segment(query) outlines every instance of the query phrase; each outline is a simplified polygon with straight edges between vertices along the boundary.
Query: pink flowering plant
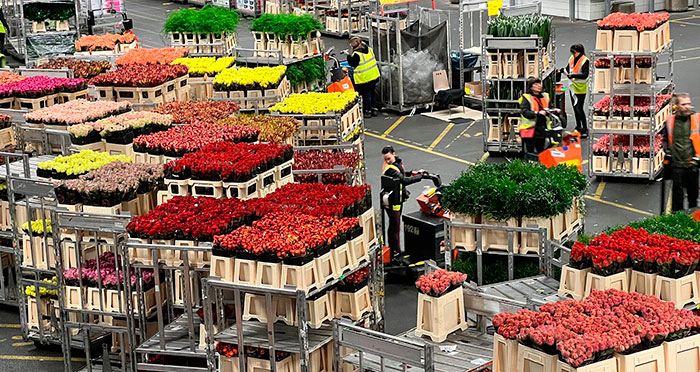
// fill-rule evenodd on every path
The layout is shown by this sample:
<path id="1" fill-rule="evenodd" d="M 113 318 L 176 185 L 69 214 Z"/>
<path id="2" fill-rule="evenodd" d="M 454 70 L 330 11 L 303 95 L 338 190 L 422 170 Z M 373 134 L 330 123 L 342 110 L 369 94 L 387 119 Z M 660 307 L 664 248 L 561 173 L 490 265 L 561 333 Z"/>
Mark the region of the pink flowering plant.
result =
<path id="1" fill-rule="evenodd" d="M 444 294 L 450 290 L 459 286 L 467 279 L 467 275 L 462 273 L 449 271 L 444 269 L 442 269 L 419 277 L 415 284 L 417 288 L 420 292 L 434 297 L 438 297 Z"/>
<path id="2" fill-rule="evenodd" d="M 13 82 L 8 84 L 0 85 L 0 97 L 38 98 L 57 93 L 64 92 L 70 93 L 80 91 L 87 88 L 87 80 L 83 79 L 53 78 L 45 76 L 33 76 L 25 79 Z"/>
<path id="3" fill-rule="evenodd" d="M 117 257 L 111 252 L 106 252 L 99 256 L 97 260 L 93 259 L 82 262 L 80 271 L 78 268 L 70 268 L 63 271 L 63 276 L 65 281 L 68 286 L 78 286 L 82 283 L 83 286 L 94 287 L 98 287 L 100 280 L 103 287 L 114 290 L 118 289 L 119 287 L 124 288 L 124 272 L 121 268 L 121 259 Z M 141 279 L 143 279 L 144 289 L 149 289 L 153 287 L 154 283 L 152 270 L 145 269 L 141 271 Z M 138 279 L 137 273 L 132 267 L 129 274 L 130 283 L 133 291 Z M 116 265 L 120 264 L 120 269 L 117 275 Z M 99 259 L 99 270 L 98 267 L 98 261 Z"/>
<path id="4" fill-rule="evenodd" d="M 83 99 L 79 99 L 61 104 L 47 107 L 25 114 L 24 116 L 27 122 L 54 125 L 72 125 L 101 119 L 113 115 L 117 115 L 129 111 L 132 105 L 128 102 L 96 101 L 92 102 Z"/>

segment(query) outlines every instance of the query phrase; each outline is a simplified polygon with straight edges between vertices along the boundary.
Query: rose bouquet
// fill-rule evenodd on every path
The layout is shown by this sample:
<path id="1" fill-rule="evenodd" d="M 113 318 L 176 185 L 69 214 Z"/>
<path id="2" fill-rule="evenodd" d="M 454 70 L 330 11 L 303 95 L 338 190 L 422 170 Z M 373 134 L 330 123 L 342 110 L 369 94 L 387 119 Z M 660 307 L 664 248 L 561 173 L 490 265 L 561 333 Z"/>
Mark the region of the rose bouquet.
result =
<path id="1" fill-rule="evenodd" d="M 108 70 L 113 66 L 107 61 L 85 61 L 77 59 L 67 58 L 57 58 L 35 67 L 39 69 L 60 69 L 67 68 L 73 71 L 75 77 L 79 78 L 88 79 L 96 76 Z"/>
<path id="2" fill-rule="evenodd" d="M 216 125 L 239 126 L 255 128 L 260 129 L 259 139 L 260 141 L 278 144 L 286 143 L 298 128 L 300 124 L 296 119 L 289 117 L 274 117 L 259 115 L 242 115 L 240 116 L 233 116 L 217 121 Z"/>
<path id="3" fill-rule="evenodd" d="M 189 178 L 212 181 L 239 182 L 247 182 L 253 177 L 291 159 L 293 153 L 290 145 L 282 146 L 271 144 L 257 144 L 222 142 L 218 142 L 209 145 L 195 152 L 186 154 L 181 159 L 165 164 L 165 171 L 169 178 Z"/>
<path id="4" fill-rule="evenodd" d="M 130 44 L 138 40 L 132 31 L 127 31 L 122 34 L 112 34 L 108 33 L 104 35 L 82 35 L 75 43 L 75 47 L 76 51 L 84 52 L 91 51 L 100 51 L 115 50 L 118 44 Z"/>
<path id="5" fill-rule="evenodd" d="M 356 186 L 330 185 L 316 183 L 302 184 L 290 183 L 261 199 L 253 199 L 248 201 L 260 216 L 279 211 L 294 212 L 318 216 L 350 217 L 359 216 L 371 207 L 371 191 L 369 185 Z"/>
<path id="6" fill-rule="evenodd" d="M 631 148 L 633 152 L 634 157 L 647 157 L 651 154 L 656 154 L 662 150 L 663 138 L 661 135 L 656 135 L 654 143 L 654 148 L 652 149 L 649 142 L 649 137 L 637 136 L 634 137 L 634 144 L 630 147 L 629 136 L 627 135 L 613 135 L 612 151 L 614 155 L 619 154 L 621 150 L 624 154 L 628 154 Z M 603 135 L 593 146 L 593 151 L 596 156 L 608 156 L 611 144 L 610 143 L 610 135 Z"/>
<path id="7" fill-rule="evenodd" d="M 294 152 L 294 169 L 299 170 L 310 170 L 314 169 L 325 170 L 330 170 L 339 168 L 353 170 L 357 168 L 361 159 L 359 154 L 352 152 L 305 151 L 307 152 Z M 338 172 L 336 173 L 326 173 L 322 174 L 322 183 L 327 184 L 347 184 L 346 172 Z M 295 174 L 294 177 L 295 182 L 303 183 L 318 182 L 318 174 Z"/>
<path id="8" fill-rule="evenodd" d="M 96 206 L 109 207 L 132 200 L 139 194 L 150 192 L 163 183 L 163 171 L 161 166 L 141 163 L 112 162 L 81 176 L 77 179 L 62 180 L 54 184 L 57 201 L 62 204 L 83 204 Z"/>
<path id="9" fill-rule="evenodd" d="M 276 88 L 284 76 L 286 70 L 286 66 L 268 67 L 263 67 L 249 68 L 245 67 L 235 68 L 229 68 L 224 70 L 217 74 L 213 81 L 213 87 L 215 91 L 229 91 L 252 90 L 269 89 Z"/>
<path id="10" fill-rule="evenodd" d="M 254 212 L 246 203 L 237 199 L 217 199 L 206 197 L 186 197 L 176 196 L 165 203 L 158 206 L 145 215 L 134 218 L 127 226 L 127 230 L 132 237 L 147 239 L 175 239 L 196 240 L 201 242 L 208 241 L 213 241 L 215 235 L 226 234 L 243 225 L 251 222 L 254 217 Z"/>
<path id="11" fill-rule="evenodd" d="M 172 62 L 172 64 L 179 64 L 187 66 L 189 69 L 189 73 L 190 77 L 214 76 L 226 69 L 232 66 L 235 61 L 235 57 L 223 57 L 219 58 L 211 57 L 189 57 L 187 58 L 179 58 Z"/>
<path id="12" fill-rule="evenodd" d="M 39 163 L 37 173 L 39 177 L 60 179 L 65 178 L 75 178 L 90 171 L 98 169 L 109 163 L 117 161 L 122 162 L 130 162 L 131 158 L 125 155 L 110 155 L 104 152 L 95 152 L 91 150 L 82 150 L 81 152 L 67 156 L 59 155 L 55 159 Z"/>
<path id="13" fill-rule="evenodd" d="M 626 13 L 616 12 L 610 14 L 597 22 L 599 28 L 609 30 L 636 30 L 640 32 L 647 30 L 653 30 L 669 20 L 669 14 L 665 12 L 653 13 Z"/>
<path id="14" fill-rule="evenodd" d="M 134 64 L 119 67 L 114 71 L 103 73 L 91 79 L 90 83 L 97 86 L 137 87 L 154 87 L 187 74 L 188 68 L 182 65 L 156 65 Z"/>
<path id="15" fill-rule="evenodd" d="M 516 339 L 528 346 L 547 351 L 556 351 L 562 360 L 576 368 L 612 357 L 613 353 L 631 353 L 660 345 L 664 341 L 669 341 L 685 337 L 700 326 L 700 318 L 689 311 L 675 309 L 674 303 L 661 301 L 656 297 L 610 289 L 606 291 L 593 291 L 590 296 L 581 301 L 570 300 L 545 304 L 539 307 L 539 312 L 523 309 L 515 313 L 499 313 L 492 320 L 497 333 L 508 339 Z"/>
<path id="16" fill-rule="evenodd" d="M 15 73 L 7 72 L 1 72 L 0 75 L 0 85 L 3 85 L 23 80 L 29 78 L 26 76 L 20 75 Z"/>
<path id="17" fill-rule="evenodd" d="M 419 277 L 415 284 L 417 289 L 422 293 L 426 294 L 433 297 L 438 297 L 460 286 L 467 278 L 466 274 L 441 269 Z"/>
<path id="18" fill-rule="evenodd" d="M 612 108 L 612 116 L 624 116 L 629 117 L 631 112 L 630 105 L 630 97 L 617 95 L 613 97 Z M 634 116 L 649 117 L 652 113 L 652 109 L 650 105 L 650 97 L 635 97 Z M 610 96 L 606 95 L 594 104 L 594 111 L 595 115 L 604 116 L 610 116 Z M 670 101 L 671 95 L 656 95 L 656 102 L 653 114 L 658 112 Z"/>
<path id="19" fill-rule="evenodd" d="M 293 94 L 281 102 L 270 108 L 270 111 L 277 111 L 283 113 L 292 113 L 306 115 L 321 114 L 333 112 L 339 113 L 343 113 L 353 106 L 358 101 L 358 96 L 356 92 L 352 91 L 347 91 L 342 93 L 317 93 Z"/>
<path id="20" fill-rule="evenodd" d="M 230 126 L 232 127 L 201 123 L 174 127 L 165 131 L 139 136 L 135 138 L 133 142 L 135 151 L 155 155 L 160 155 L 165 154 L 166 156 L 181 157 L 188 153 L 194 152 L 214 143 L 221 142 L 255 142 L 258 137 L 259 131 L 253 128 Z"/>
<path id="21" fill-rule="evenodd" d="M 257 347 L 247 346 L 245 350 L 246 357 L 264 360 L 269 361 L 270 359 L 269 350 L 267 349 Z M 275 361 L 278 362 L 282 361 L 287 358 L 291 356 L 291 353 L 287 352 L 279 351 L 275 351 Z"/>
<path id="22" fill-rule="evenodd" d="M 87 80 L 81 79 L 53 78 L 42 76 L 33 76 L 28 78 L 1 85 L 0 86 L 0 97 L 10 97 L 12 96 L 22 98 L 38 98 L 61 92 L 76 92 L 87 88 Z"/>
<path id="23" fill-rule="evenodd" d="M 173 116 L 173 122 L 180 124 L 207 123 L 214 123 L 219 120 L 226 118 L 236 113 L 239 108 L 234 102 L 183 102 L 175 101 L 160 106 L 154 111 L 163 114 L 168 114 Z"/>
<path id="24" fill-rule="evenodd" d="M 185 57 L 188 53 L 188 48 L 165 48 L 159 49 L 137 48 L 130 50 L 125 54 L 116 59 L 115 65 L 119 66 L 133 64 L 158 64 L 167 65 L 179 58 Z"/>
<path id="25" fill-rule="evenodd" d="M 30 112 L 24 115 L 27 122 L 54 125 L 72 125 L 101 119 L 113 115 L 117 115 L 129 111 L 132 105 L 128 102 L 98 101 L 88 101 L 83 99 L 79 99 L 56 105 L 47 107 Z"/>
<path id="26" fill-rule="evenodd" d="M 119 269 L 120 275 L 116 275 L 116 268 L 118 264 L 121 269 L 121 258 L 108 251 L 100 255 L 97 260 L 91 259 L 81 263 L 81 271 L 77 268 L 70 268 L 63 271 L 63 276 L 65 281 L 68 286 L 79 286 L 82 282 L 82 285 L 90 287 L 98 287 L 100 284 L 108 289 L 125 288 L 124 272 Z M 154 287 L 154 282 L 153 271 L 148 269 L 143 269 L 139 271 L 140 277 L 137 277 L 135 269 L 132 266 L 129 273 L 129 282 L 133 291 L 139 279 L 141 279 L 144 291 Z"/>
<path id="27" fill-rule="evenodd" d="M 221 356 L 228 358 L 234 358 L 238 357 L 238 345 L 226 343 L 224 342 L 218 342 L 216 345 L 216 352 Z"/>

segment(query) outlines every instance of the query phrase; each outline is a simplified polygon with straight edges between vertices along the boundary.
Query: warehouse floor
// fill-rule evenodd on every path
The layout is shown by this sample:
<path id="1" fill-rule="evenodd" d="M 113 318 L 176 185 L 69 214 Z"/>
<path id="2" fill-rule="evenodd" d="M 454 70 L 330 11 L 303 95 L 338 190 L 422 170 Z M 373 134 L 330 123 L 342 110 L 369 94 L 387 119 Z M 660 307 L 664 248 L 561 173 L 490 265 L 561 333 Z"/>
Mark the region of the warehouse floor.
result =
<path id="1" fill-rule="evenodd" d="M 481 121 L 458 124 L 437 120 L 418 114 L 403 117 L 394 113 L 384 113 L 366 121 L 366 136 L 365 145 L 368 182 L 378 191 L 381 162 L 380 148 L 388 144 L 393 145 L 409 170 L 422 168 L 441 175 L 444 183 L 448 183 L 469 165 L 482 159 L 489 161 L 503 161 L 503 157 L 493 158 L 483 153 L 483 141 L 484 129 Z M 599 232 L 606 227 L 658 214 L 661 208 L 659 182 L 628 181 L 613 179 L 601 181 L 592 179 L 585 199 L 587 212 L 585 230 L 590 233 Z M 36 348 L 34 343 L 22 341 L 16 309 L 0 307 L 0 372 L 47 371 L 61 370 L 63 366 L 60 349 Z M 678 91 L 687 91 L 695 101 L 700 102 L 700 79 L 696 63 L 700 58 L 700 47 L 696 36 L 700 28 L 700 10 L 672 15 L 671 33 L 675 43 L 674 78 Z M 160 30 L 168 12 L 181 8 L 181 4 L 151 0 L 135 0 L 126 3 L 129 16 L 134 20 L 135 31 L 144 47 L 159 47 L 167 44 L 166 35 Z M 415 326 L 416 293 L 411 284 L 391 284 L 386 287 L 386 330 L 391 333 L 398 333 Z M 573 43 L 581 43 L 588 49 L 593 48 L 596 28 L 595 23 L 579 21 L 572 23 L 559 18 L 555 23 L 559 66 L 563 66 L 568 57 L 568 47 Z M 437 0 L 438 8 L 452 10 L 453 40 L 456 49 L 457 7 L 446 0 Z M 240 28 L 239 40 L 243 47 L 252 47 L 252 36 L 243 31 L 249 23 L 246 19 Z M 326 37 L 326 46 L 336 46 L 336 51 L 347 48 L 347 40 Z M 428 182 L 408 187 L 415 197 Z M 418 210 L 416 202 L 407 202 L 405 212 Z M 74 355 L 74 367 L 81 364 L 80 355 Z"/>

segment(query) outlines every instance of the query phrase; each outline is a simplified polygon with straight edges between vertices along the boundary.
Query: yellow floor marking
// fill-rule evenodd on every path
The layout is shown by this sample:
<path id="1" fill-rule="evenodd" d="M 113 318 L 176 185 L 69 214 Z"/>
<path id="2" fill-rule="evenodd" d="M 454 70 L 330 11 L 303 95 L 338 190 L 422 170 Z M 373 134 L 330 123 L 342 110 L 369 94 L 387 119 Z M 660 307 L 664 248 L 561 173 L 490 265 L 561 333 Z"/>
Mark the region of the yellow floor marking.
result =
<path id="1" fill-rule="evenodd" d="M 20 335 L 15 335 L 17 336 L 12 336 L 12 340 L 21 340 L 24 338 Z"/>
<path id="2" fill-rule="evenodd" d="M 478 133 L 474 134 L 474 137 L 478 137 L 483 135 L 483 133 L 481 132 L 476 132 Z"/>
<path id="3" fill-rule="evenodd" d="M 680 24 L 687 25 L 700 26 L 700 24 L 691 22 L 677 21 L 670 21 L 672 22 Z"/>
<path id="4" fill-rule="evenodd" d="M 586 195 L 585 198 L 591 200 L 604 204 L 636 213 L 647 216 L 654 216 L 654 214 L 650 212 L 645 211 L 624 205 L 618 203 L 612 202 L 598 198 L 594 196 L 590 196 Z"/>
<path id="5" fill-rule="evenodd" d="M 691 16 L 675 19 L 671 19 L 671 21 L 681 21 L 690 19 L 694 19 L 697 18 L 697 15 L 693 15 Z"/>
<path id="6" fill-rule="evenodd" d="M 666 203 L 665 214 L 671 214 L 672 210 L 672 190 L 669 190 L 669 194 Z M 663 183 L 662 186 L 663 188 Z"/>
<path id="7" fill-rule="evenodd" d="M 164 6 L 171 5 L 172 5 L 172 2 L 165 2 L 161 4 Z"/>
<path id="8" fill-rule="evenodd" d="M 582 166 L 583 165 L 588 163 L 588 160 L 583 160 L 582 162 Z"/>
<path id="9" fill-rule="evenodd" d="M 12 343 L 12 346 L 15 347 L 22 347 L 27 346 L 34 345 L 34 342 L 19 342 L 15 343 Z"/>
<path id="10" fill-rule="evenodd" d="M 386 136 L 390 133 L 399 125 L 403 122 L 406 117 L 407 116 L 401 116 L 382 134 L 382 136 Z"/>
<path id="11" fill-rule="evenodd" d="M 21 327 L 20 324 L 0 324 L 0 328 L 19 328 Z"/>
<path id="12" fill-rule="evenodd" d="M 485 152 L 481 157 L 479 160 L 479 162 L 482 162 L 489 158 L 490 154 L 489 152 Z"/>
<path id="13" fill-rule="evenodd" d="M 603 180 L 599 184 L 595 193 L 595 197 L 600 198 L 605 188 L 606 184 Z"/>
<path id="14" fill-rule="evenodd" d="M 385 137 L 381 135 L 366 131 L 365 134 L 372 137 L 390 142 L 397 144 L 433 155 L 441 157 L 461 163 L 470 165 L 474 165 L 474 163 L 470 161 L 459 158 L 449 155 L 441 153 L 419 146 L 408 143 L 404 141 L 394 139 L 389 137 Z"/>
<path id="15" fill-rule="evenodd" d="M 676 64 L 682 62 L 690 61 L 700 59 L 700 56 L 696 56 L 698 57 L 694 57 L 682 59 L 674 59 L 674 64 Z M 668 62 L 662 62 L 658 65 L 668 64 Z"/>
<path id="16" fill-rule="evenodd" d="M 31 356 L 9 355 L 0 355 L 0 360 L 14 360 L 37 361 L 61 362 L 65 359 L 63 357 L 43 356 Z M 71 361 L 76 362 L 84 362 L 87 360 L 84 358 L 71 358 Z"/>
<path id="17" fill-rule="evenodd" d="M 447 126 L 431 144 L 428 148 L 429 150 L 433 150 L 435 146 L 439 143 L 454 126 L 454 124 L 449 122 Z"/>

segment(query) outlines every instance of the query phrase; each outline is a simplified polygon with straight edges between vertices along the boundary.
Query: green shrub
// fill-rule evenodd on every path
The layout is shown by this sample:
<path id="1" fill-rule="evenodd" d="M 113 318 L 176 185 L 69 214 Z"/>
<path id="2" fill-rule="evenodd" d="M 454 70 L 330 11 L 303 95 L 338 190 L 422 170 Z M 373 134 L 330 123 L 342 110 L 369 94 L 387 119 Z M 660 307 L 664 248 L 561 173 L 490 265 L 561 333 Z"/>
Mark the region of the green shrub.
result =
<path id="1" fill-rule="evenodd" d="M 41 22 L 45 20 L 49 20 L 64 21 L 69 19 L 75 15 L 75 9 L 73 4 L 51 3 L 31 3 L 24 5 L 24 15 L 26 19 L 35 22 Z"/>
<path id="2" fill-rule="evenodd" d="M 292 86 L 295 87 L 304 82 L 312 82 L 315 80 L 325 81 L 326 77 L 326 64 L 323 57 L 320 56 L 291 65 L 287 68 L 286 74 Z"/>
<path id="3" fill-rule="evenodd" d="M 500 15 L 488 22 L 487 34 L 498 37 L 528 37 L 532 35 L 538 35 L 542 38 L 544 46 L 548 44 L 551 33 L 551 17 L 538 15 L 525 15 L 513 17 Z"/>
<path id="4" fill-rule="evenodd" d="M 488 255 L 483 255 L 483 285 L 504 282 L 508 280 L 507 261 L 507 257 L 500 255 Z M 473 251 L 468 253 L 462 253 L 453 263 L 452 270 L 467 274 L 468 280 L 476 283 L 478 279 L 477 274 L 476 255 Z M 539 265 L 539 259 L 531 257 L 514 257 L 514 279 L 526 278 L 540 274 Z"/>
<path id="5" fill-rule="evenodd" d="M 310 32 L 323 29 L 323 25 L 311 15 L 304 15 L 300 16 L 289 14 L 263 14 L 252 22 L 251 31 L 259 32 L 272 33 L 280 37 L 291 36 L 296 39 L 306 39 Z"/>
<path id="6" fill-rule="evenodd" d="M 664 235 L 679 239 L 700 243 L 700 224 L 687 214 L 679 212 L 672 214 L 659 216 L 635 222 L 606 229 L 605 232 L 609 234 L 628 226 L 638 229 L 642 228 L 650 233 Z"/>
<path id="7" fill-rule="evenodd" d="M 213 7 L 208 5 L 203 8 L 198 10 L 194 9 L 183 9 L 170 14 L 166 20 L 163 28 L 166 33 L 176 33 L 183 32 L 204 34 L 209 33 L 235 32 L 239 21 L 239 16 L 236 10 L 231 10 L 219 7 Z"/>

